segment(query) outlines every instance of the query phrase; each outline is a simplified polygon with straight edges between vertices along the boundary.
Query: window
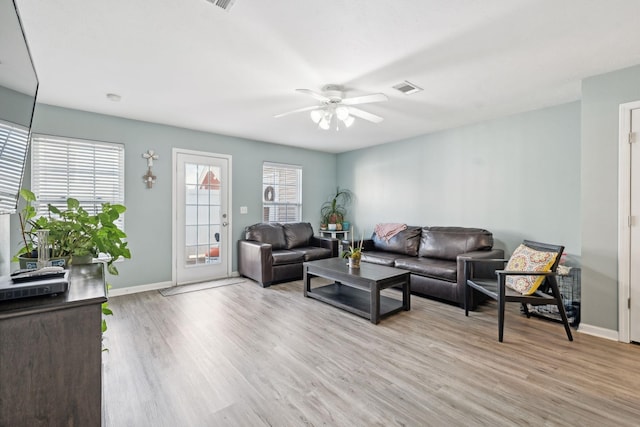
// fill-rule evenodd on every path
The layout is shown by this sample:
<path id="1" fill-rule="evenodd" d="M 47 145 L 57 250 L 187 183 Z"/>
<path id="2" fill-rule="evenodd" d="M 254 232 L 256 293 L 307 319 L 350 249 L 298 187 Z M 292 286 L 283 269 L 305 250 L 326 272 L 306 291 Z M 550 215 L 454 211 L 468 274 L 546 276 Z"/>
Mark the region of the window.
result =
<path id="1" fill-rule="evenodd" d="M 301 221 L 302 199 L 302 168 L 297 166 L 264 162 L 263 167 L 263 222 L 281 222 L 281 223 Z"/>
<path id="2" fill-rule="evenodd" d="M 21 185 L 26 154 L 28 147 L 28 128 L 0 120 L 0 213 L 15 213 L 16 203 Z"/>
<path id="3" fill-rule="evenodd" d="M 101 212 L 101 203 L 124 204 L 124 145 L 120 144 L 38 135 L 34 135 L 32 139 L 32 183 L 31 188 L 38 200 L 38 214 L 42 215 L 47 213 L 47 205 L 51 204 L 61 209 L 66 209 L 66 199 L 72 197 L 79 200 L 81 206 L 92 215 Z M 120 217 L 118 227 L 123 228 L 123 218 Z"/>

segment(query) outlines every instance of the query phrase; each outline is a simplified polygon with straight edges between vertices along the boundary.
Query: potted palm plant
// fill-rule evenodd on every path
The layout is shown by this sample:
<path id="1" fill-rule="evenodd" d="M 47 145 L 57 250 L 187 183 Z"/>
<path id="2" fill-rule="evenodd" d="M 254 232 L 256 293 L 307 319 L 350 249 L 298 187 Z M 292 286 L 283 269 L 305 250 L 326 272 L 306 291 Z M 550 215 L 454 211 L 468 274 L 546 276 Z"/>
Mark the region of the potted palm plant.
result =
<path id="1" fill-rule="evenodd" d="M 320 210 L 321 216 L 321 224 L 327 224 L 329 230 L 334 230 L 338 229 L 338 224 L 341 225 L 347 212 L 347 207 L 352 202 L 353 194 L 349 189 L 340 189 L 339 186 L 336 190 L 336 194 L 329 200 L 323 203 Z"/>

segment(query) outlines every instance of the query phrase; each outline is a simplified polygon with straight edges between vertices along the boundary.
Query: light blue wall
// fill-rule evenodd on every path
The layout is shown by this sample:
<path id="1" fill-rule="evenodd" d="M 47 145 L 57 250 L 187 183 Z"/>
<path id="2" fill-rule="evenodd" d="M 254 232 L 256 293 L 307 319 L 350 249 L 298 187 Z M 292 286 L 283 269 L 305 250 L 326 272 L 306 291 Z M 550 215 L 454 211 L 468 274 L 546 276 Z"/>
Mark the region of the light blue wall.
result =
<path id="1" fill-rule="evenodd" d="M 34 101 L 34 96 L 29 96 L 19 92 L 0 86 L 0 119 L 16 124 L 28 127 L 31 119 Z"/>
<path id="2" fill-rule="evenodd" d="M 582 83 L 582 224 L 582 252 L 583 260 L 582 283 L 582 303 L 583 311 L 582 322 L 607 329 L 618 330 L 618 247 L 618 160 L 619 108 L 620 104 L 640 100 L 640 65 L 625 69 L 585 79 Z"/>
<path id="3" fill-rule="evenodd" d="M 303 220 L 311 222 L 316 229 L 320 219 L 319 207 L 336 189 L 336 156 L 331 154 L 173 127 L 38 104 L 34 118 L 33 131 L 37 133 L 120 143 L 125 144 L 125 178 L 126 230 L 130 247 L 133 255 L 132 259 L 118 264 L 120 276 L 109 278 L 112 285 L 117 288 L 171 281 L 172 218 L 171 213 L 172 172 L 171 163 L 173 147 L 228 155 L 232 155 L 232 220 L 233 247 L 235 252 L 235 241 L 240 237 L 245 226 L 261 221 L 262 201 L 262 161 L 272 161 L 301 165 L 303 169 Z M 160 155 L 153 168 L 157 181 L 152 189 L 147 189 L 141 177 L 146 173 L 146 161 L 140 156 L 150 148 Z M 12 214 L 12 248 L 18 249 L 18 225 L 16 216 Z M 239 214 L 240 206 L 247 206 L 249 214 L 244 215 Z M 29 170 L 24 180 L 27 186 L 30 181 Z M 238 269 L 234 253 L 233 270 Z"/>
<path id="4" fill-rule="evenodd" d="M 493 232 L 496 246 L 510 253 L 524 238 L 565 245 L 571 263 L 578 264 L 581 251 L 580 227 L 580 102 L 567 104 L 512 116 L 338 155 L 338 182 L 341 187 L 353 189 L 357 199 L 349 216 L 358 230 L 364 229 L 369 236 L 377 222 L 398 222 L 414 225 L 482 227 Z"/>

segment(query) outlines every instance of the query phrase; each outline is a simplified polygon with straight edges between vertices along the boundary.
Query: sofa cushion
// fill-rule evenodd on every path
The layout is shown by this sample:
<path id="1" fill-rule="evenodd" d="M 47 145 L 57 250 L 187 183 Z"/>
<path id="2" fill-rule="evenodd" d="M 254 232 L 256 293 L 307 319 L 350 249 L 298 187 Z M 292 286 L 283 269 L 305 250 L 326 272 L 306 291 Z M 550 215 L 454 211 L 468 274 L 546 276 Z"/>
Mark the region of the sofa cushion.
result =
<path id="1" fill-rule="evenodd" d="M 286 242 L 286 248 L 289 249 L 301 247 L 308 246 L 310 240 L 313 235 L 313 229 L 310 223 L 287 223 L 283 224 L 284 233 Z"/>
<path id="2" fill-rule="evenodd" d="M 480 250 L 488 250 L 492 248 L 493 244 L 493 240 L 492 233 L 484 229 L 460 227 L 423 227 L 420 241 L 419 256 L 422 257 L 434 258 L 455 261 L 458 255 L 468 252 Z"/>
<path id="3" fill-rule="evenodd" d="M 453 282 L 457 282 L 457 262 L 453 261 L 431 258 L 400 258 L 395 261 L 395 267 L 410 271 L 412 273 L 424 276 L 432 277 Z"/>
<path id="4" fill-rule="evenodd" d="M 326 258 L 330 258 L 332 254 L 330 249 L 318 247 L 308 246 L 306 247 L 296 247 L 295 252 L 302 253 L 304 257 L 304 261 L 310 261 L 322 259 Z"/>
<path id="5" fill-rule="evenodd" d="M 392 253 L 388 252 L 370 251 L 362 251 L 361 261 L 376 264 L 390 266 L 394 266 L 396 259 L 407 257 L 405 255 Z"/>
<path id="6" fill-rule="evenodd" d="M 285 250 L 276 250 L 272 251 L 273 265 L 281 265 L 295 263 L 300 263 L 304 261 L 304 253 L 290 250 L 283 249 Z"/>
<path id="7" fill-rule="evenodd" d="M 557 252 L 538 251 L 521 244 L 513 253 L 504 269 L 508 271 L 545 272 L 550 271 L 558 254 Z M 525 295 L 531 295 L 536 291 L 545 278 L 544 276 L 506 276 L 505 281 L 506 286 Z"/>
<path id="8" fill-rule="evenodd" d="M 272 245 L 272 249 L 277 250 L 286 248 L 286 241 L 284 231 L 281 224 L 258 223 L 245 228 L 245 239 L 262 243 L 267 243 Z"/>
<path id="9" fill-rule="evenodd" d="M 373 233 L 372 238 L 376 250 L 397 253 L 405 255 L 414 256 L 418 256 L 418 248 L 420 243 L 421 231 L 421 227 L 413 226 L 408 226 L 405 230 L 401 231 L 388 240 L 386 240 Z"/>

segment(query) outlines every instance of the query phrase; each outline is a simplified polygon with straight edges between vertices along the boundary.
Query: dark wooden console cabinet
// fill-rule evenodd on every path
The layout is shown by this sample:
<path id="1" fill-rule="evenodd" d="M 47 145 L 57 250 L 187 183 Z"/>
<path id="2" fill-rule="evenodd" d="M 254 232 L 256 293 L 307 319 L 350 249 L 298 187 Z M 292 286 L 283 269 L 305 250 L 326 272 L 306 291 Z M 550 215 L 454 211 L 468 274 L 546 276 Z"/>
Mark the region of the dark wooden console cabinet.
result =
<path id="1" fill-rule="evenodd" d="M 0 302 L 0 426 L 100 426 L 102 422 L 102 385 L 101 303 L 107 302 L 103 263 L 71 266 L 68 291 L 61 295 L 36 297 Z"/>

